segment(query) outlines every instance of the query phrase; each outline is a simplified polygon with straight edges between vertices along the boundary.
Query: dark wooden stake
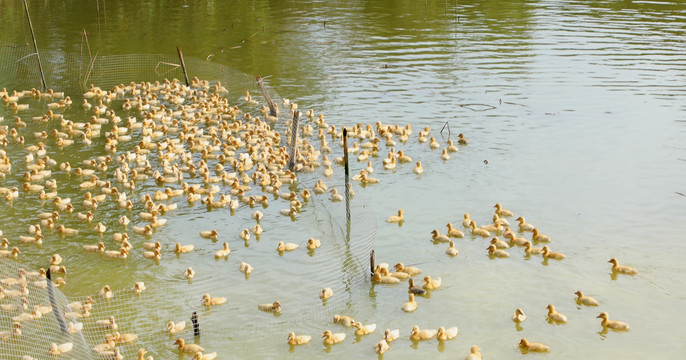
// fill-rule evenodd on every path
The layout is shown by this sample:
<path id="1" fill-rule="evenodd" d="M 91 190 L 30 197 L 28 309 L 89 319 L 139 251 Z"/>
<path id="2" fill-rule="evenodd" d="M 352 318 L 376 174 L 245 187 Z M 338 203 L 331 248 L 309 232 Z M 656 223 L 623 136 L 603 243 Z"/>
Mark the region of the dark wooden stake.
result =
<path id="1" fill-rule="evenodd" d="M 34 47 L 35 53 L 37 57 L 38 61 L 39 69 L 41 77 L 41 82 L 42 90 L 47 89 L 47 86 L 43 70 L 42 65 L 39 54 L 36 40 L 32 24 L 30 17 L 27 1 L 23 0 L 26 15 L 29 25 Z"/>
<path id="2" fill-rule="evenodd" d="M 53 283 L 52 285 L 50 269 L 48 267 L 48 271 L 46 273 L 46 278 L 49 300 L 54 314 L 56 318 L 62 332 L 67 333 L 68 329 L 67 325 L 61 311 L 57 306 L 54 294 Z"/>
<path id="3" fill-rule="evenodd" d="M 181 49 L 177 46 L 177 51 L 180 61 L 180 62 L 183 72 L 186 85 L 186 86 L 190 86 L 189 79 L 187 73 L 183 56 Z"/>
<path id="4" fill-rule="evenodd" d="M 199 323 L 198 319 L 197 312 L 194 311 L 192 314 L 191 319 L 193 326 L 194 336 L 200 336 L 200 332 Z"/>
<path id="5" fill-rule="evenodd" d="M 346 225 L 348 237 L 349 237 L 350 229 L 351 216 L 350 215 L 350 191 L 349 168 L 348 146 L 347 135 L 347 130 L 344 126 L 343 130 L 344 164 L 345 182 L 344 180 L 345 186 L 346 214 Z"/>

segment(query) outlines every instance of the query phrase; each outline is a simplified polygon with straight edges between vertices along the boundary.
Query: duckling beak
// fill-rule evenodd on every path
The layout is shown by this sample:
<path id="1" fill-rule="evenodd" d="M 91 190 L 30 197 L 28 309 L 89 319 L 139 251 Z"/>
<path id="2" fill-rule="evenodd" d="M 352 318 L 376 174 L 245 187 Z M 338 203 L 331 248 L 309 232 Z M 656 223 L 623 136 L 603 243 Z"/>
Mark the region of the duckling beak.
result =
<path id="1" fill-rule="evenodd" d="M 325 333 L 322 333 L 321 336 L 323 338 L 326 336 Z"/>

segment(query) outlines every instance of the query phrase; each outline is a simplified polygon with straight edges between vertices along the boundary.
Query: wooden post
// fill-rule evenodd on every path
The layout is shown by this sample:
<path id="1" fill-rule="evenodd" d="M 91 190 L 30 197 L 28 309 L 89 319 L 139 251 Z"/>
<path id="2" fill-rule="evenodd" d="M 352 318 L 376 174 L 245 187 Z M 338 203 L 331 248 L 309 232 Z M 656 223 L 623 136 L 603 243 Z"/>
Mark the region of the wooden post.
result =
<path id="1" fill-rule="evenodd" d="M 23 0 L 24 5 L 27 19 L 28 21 L 33 42 L 35 53 L 37 57 L 41 79 L 41 86 L 43 91 L 47 89 L 47 86 L 43 70 L 42 65 L 39 54 L 36 40 L 32 24 L 30 17 L 27 1 Z"/>
<path id="2" fill-rule="evenodd" d="M 181 49 L 177 46 L 177 51 L 180 61 L 180 62 L 183 72 L 186 85 L 186 86 L 190 86 L 189 79 L 187 73 L 183 56 Z"/>
<path id="3" fill-rule="evenodd" d="M 195 337 L 200 336 L 200 332 L 199 323 L 198 319 L 197 312 L 194 311 L 192 314 L 191 319 L 193 327 L 194 335 Z"/>
<path id="4" fill-rule="evenodd" d="M 61 331 L 68 334 L 68 328 L 62 313 L 61 309 L 57 306 L 54 294 L 53 283 L 52 285 L 50 269 L 48 267 L 48 271 L 46 273 L 46 278 L 48 294 L 51 307 L 60 327 Z"/>
<path id="5" fill-rule="evenodd" d="M 347 236 L 349 240 L 350 226 L 350 190 L 349 167 L 348 145 L 347 136 L 347 130 L 344 126 L 343 131 L 343 138 L 344 156 L 345 182 L 345 186 L 346 216 L 346 222 Z"/>
<path id="6" fill-rule="evenodd" d="M 278 113 L 277 109 L 273 101 L 267 92 L 265 87 L 263 83 L 262 77 L 258 75 L 256 78 L 258 85 L 267 104 L 270 109 L 270 115 L 275 117 L 279 114 Z"/>
<path id="7" fill-rule="evenodd" d="M 294 110 L 292 121 L 290 132 L 291 138 L 289 154 L 289 160 L 288 164 L 289 170 L 293 171 L 295 166 L 297 144 L 297 140 L 299 119 L 299 112 Z"/>

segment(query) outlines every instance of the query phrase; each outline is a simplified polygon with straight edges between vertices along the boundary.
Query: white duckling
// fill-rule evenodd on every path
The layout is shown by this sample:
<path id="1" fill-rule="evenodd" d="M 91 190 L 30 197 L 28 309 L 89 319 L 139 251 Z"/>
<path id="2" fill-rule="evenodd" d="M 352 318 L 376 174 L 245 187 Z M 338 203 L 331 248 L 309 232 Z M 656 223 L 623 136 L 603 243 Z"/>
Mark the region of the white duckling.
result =
<path id="1" fill-rule="evenodd" d="M 607 312 L 602 312 L 595 318 L 600 318 L 602 319 L 601 324 L 604 328 L 609 328 L 615 330 L 628 330 L 630 326 L 626 323 L 621 321 L 615 320 L 609 320 L 609 316 Z"/>
<path id="2" fill-rule="evenodd" d="M 433 279 L 428 275 L 426 275 L 423 280 L 423 288 L 426 290 L 432 290 L 439 289 L 441 286 L 442 282 L 440 277 Z"/>
<path id="3" fill-rule="evenodd" d="M 525 218 L 522 215 L 515 220 L 519 222 L 518 226 L 520 231 L 532 231 L 534 228 L 535 227 L 531 224 L 526 222 Z"/>
<path id="4" fill-rule="evenodd" d="M 144 282 L 135 282 L 131 290 L 136 294 L 138 295 L 144 291 L 146 290 L 146 288 Z"/>
<path id="5" fill-rule="evenodd" d="M 311 341 L 312 337 L 308 335 L 295 335 L 295 333 L 294 332 L 290 332 L 288 336 L 287 341 L 289 345 L 303 345 L 307 344 Z"/>
<path id="6" fill-rule="evenodd" d="M 454 339 L 457 335 L 458 333 L 458 328 L 456 327 L 451 327 L 447 328 L 447 329 L 441 326 L 437 330 L 437 334 L 436 336 L 439 341 L 450 340 Z"/>
<path id="7" fill-rule="evenodd" d="M 125 227 L 130 223 L 130 222 L 129 218 L 125 215 L 122 215 L 118 221 L 119 224 Z"/>
<path id="8" fill-rule="evenodd" d="M 435 337 L 437 333 L 437 330 L 431 329 L 420 329 L 416 324 L 412 329 L 410 333 L 410 340 L 415 341 L 420 341 L 429 340 Z"/>
<path id="9" fill-rule="evenodd" d="M 216 251 L 215 254 L 215 258 L 225 258 L 230 254 L 231 250 L 230 250 L 228 242 L 224 242 L 223 244 L 223 248 Z"/>
<path id="10" fill-rule="evenodd" d="M 508 254 L 505 250 L 497 249 L 495 245 L 491 244 L 487 249 L 489 254 L 487 255 L 501 258 L 505 258 L 509 257 L 509 252 Z"/>
<path id="11" fill-rule="evenodd" d="M 390 346 L 387 341 L 388 340 L 383 339 L 381 340 L 375 344 L 374 348 L 376 353 L 380 355 L 384 353 L 389 350 L 390 350 Z"/>
<path id="12" fill-rule="evenodd" d="M 544 259 L 548 259 L 561 260 L 565 258 L 564 254 L 560 252 L 551 252 L 548 246 L 543 246 L 542 251 L 542 255 Z"/>
<path id="13" fill-rule="evenodd" d="M 440 157 L 442 160 L 446 161 L 450 159 L 451 158 L 446 148 L 444 148 Z"/>
<path id="14" fill-rule="evenodd" d="M 202 304 L 206 306 L 219 305 L 223 304 L 227 302 L 227 299 L 224 297 L 211 297 L 210 294 L 206 293 L 202 295 Z"/>
<path id="15" fill-rule="evenodd" d="M 167 331 L 171 334 L 179 333 L 185 329 L 186 323 L 185 321 L 181 321 L 176 323 L 173 321 L 169 321 L 167 324 Z"/>
<path id="16" fill-rule="evenodd" d="M 296 250 L 299 246 L 298 244 L 292 243 L 284 243 L 283 241 L 279 241 L 277 245 L 277 251 L 281 253 L 282 252 L 287 251 L 291 251 Z"/>
<path id="17" fill-rule="evenodd" d="M 519 347 L 523 348 L 522 349 L 534 352 L 546 352 L 550 351 L 550 347 L 541 343 L 533 342 L 529 342 L 527 338 L 522 338 L 519 343 Z"/>
<path id="18" fill-rule="evenodd" d="M 239 266 L 239 271 L 245 274 L 245 275 L 249 275 L 253 270 L 253 267 L 249 264 L 245 262 L 241 262 Z"/>
<path id="19" fill-rule="evenodd" d="M 450 238 L 446 235 L 442 234 L 439 233 L 439 230 L 435 229 L 431 231 L 432 236 L 432 240 L 435 242 L 447 243 L 450 242 Z"/>
<path id="20" fill-rule="evenodd" d="M 399 223 L 404 221 L 404 216 L 403 218 L 404 211 L 403 209 L 399 209 L 396 215 L 389 216 L 386 220 L 386 222 L 391 223 Z"/>
<path id="21" fill-rule="evenodd" d="M 400 335 L 399 329 L 389 330 L 391 329 L 386 329 L 384 333 L 384 340 L 385 340 L 389 343 L 398 339 Z"/>
<path id="22" fill-rule="evenodd" d="M 338 344 L 344 341 L 347 334 L 343 333 L 333 333 L 329 330 L 325 330 L 322 334 L 323 342 L 326 345 L 333 345 Z"/>
<path id="23" fill-rule="evenodd" d="M 577 297 L 576 302 L 583 305 L 590 306 L 599 306 L 599 302 L 595 299 L 594 298 L 589 296 L 585 296 L 581 290 L 579 290 L 574 293 Z"/>
<path id="24" fill-rule="evenodd" d="M 416 165 L 413 170 L 414 173 L 418 175 L 422 174 L 424 171 L 424 170 L 420 161 L 418 161 L 417 160 Z"/>
<path id="25" fill-rule="evenodd" d="M 620 273 L 630 275 L 635 275 L 639 272 L 637 270 L 629 266 L 621 265 L 619 265 L 617 259 L 613 258 L 608 261 L 608 262 L 613 264 L 612 269 L 612 271 L 616 273 Z"/>
<path id="26" fill-rule="evenodd" d="M 360 336 L 367 335 L 373 333 L 376 329 L 376 324 L 373 324 L 363 325 L 359 322 L 356 322 L 352 325 L 356 328 L 355 333 L 356 336 Z"/>
<path id="27" fill-rule="evenodd" d="M 512 321 L 518 323 L 522 322 L 526 320 L 526 316 L 521 308 L 517 308 L 515 311 L 514 315 L 512 317 Z"/>
<path id="28" fill-rule="evenodd" d="M 563 314 L 556 311 L 554 305 L 550 304 L 548 304 L 546 308 L 548 309 L 548 315 L 547 315 L 549 319 L 557 323 L 567 323 L 567 317 Z"/>
<path id="29" fill-rule="evenodd" d="M 459 255 L 459 251 L 455 246 L 455 244 L 453 240 L 451 240 L 448 247 L 445 252 L 450 256 L 453 257 Z"/>
<path id="30" fill-rule="evenodd" d="M 320 299 L 327 299 L 334 295 L 332 288 L 323 288 L 320 293 L 319 296 Z"/>
<path id="31" fill-rule="evenodd" d="M 409 293 L 408 300 L 408 301 L 403 304 L 401 309 L 406 312 L 412 312 L 416 310 L 417 308 L 417 303 L 415 300 L 415 296 L 413 293 Z"/>

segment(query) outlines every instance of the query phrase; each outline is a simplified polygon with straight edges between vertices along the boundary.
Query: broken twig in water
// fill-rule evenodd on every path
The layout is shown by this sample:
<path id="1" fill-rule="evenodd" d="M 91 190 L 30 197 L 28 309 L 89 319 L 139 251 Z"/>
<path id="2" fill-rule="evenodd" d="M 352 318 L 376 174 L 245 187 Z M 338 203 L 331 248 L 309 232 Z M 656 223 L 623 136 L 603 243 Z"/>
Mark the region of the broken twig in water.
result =
<path id="1" fill-rule="evenodd" d="M 449 125 L 450 124 L 446 121 L 440 132 L 442 134 L 444 129 L 447 127 L 448 131 L 448 138 L 450 138 L 451 133 Z"/>
<path id="2" fill-rule="evenodd" d="M 496 107 L 491 105 L 485 104 L 476 103 L 473 103 L 469 104 L 461 104 L 458 106 L 463 107 L 469 109 L 473 111 L 483 111 L 495 109 Z M 484 107 L 480 109 L 473 108 L 474 107 Z"/>

